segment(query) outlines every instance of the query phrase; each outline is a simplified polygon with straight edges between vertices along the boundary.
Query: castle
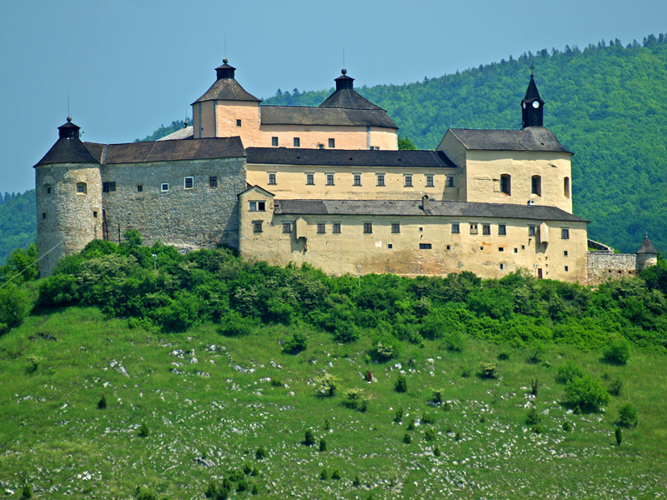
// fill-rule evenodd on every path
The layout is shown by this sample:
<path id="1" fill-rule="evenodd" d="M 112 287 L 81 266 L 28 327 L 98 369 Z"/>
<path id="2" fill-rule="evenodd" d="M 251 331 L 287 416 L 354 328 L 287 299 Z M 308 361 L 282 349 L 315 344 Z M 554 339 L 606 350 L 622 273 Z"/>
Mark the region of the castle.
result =
<path id="1" fill-rule="evenodd" d="M 41 276 L 49 276 L 61 256 L 79 251 L 94 238 L 121 241 L 123 232 L 136 228 L 149 245 L 158 240 L 186 251 L 223 245 L 237 249 L 243 257 L 275 264 L 308 263 L 330 274 L 391 273 L 411 276 L 470 271 L 484 278 L 498 278 L 524 267 L 537 277 L 589 284 L 634 273 L 657 261 L 657 253 L 646 236 L 638 255 L 616 256 L 611 249 L 587 240 L 587 220 L 572 214 L 571 154 L 543 124 L 544 105 L 532 75 L 522 104 L 522 130 L 448 129 L 436 151 L 398 151 L 397 127 L 385 111 L 358 94 L 345 70 L 336 80 L 336 91 L 317 107 L 265 106 L 235 79 L 235 70 L 225 58 L 214 85 L 193 103 L 193 125 L 155 142 L 120 144 L 83 143 L 71 118 L 59 128 L 59 139 L 35 167 Z"/>

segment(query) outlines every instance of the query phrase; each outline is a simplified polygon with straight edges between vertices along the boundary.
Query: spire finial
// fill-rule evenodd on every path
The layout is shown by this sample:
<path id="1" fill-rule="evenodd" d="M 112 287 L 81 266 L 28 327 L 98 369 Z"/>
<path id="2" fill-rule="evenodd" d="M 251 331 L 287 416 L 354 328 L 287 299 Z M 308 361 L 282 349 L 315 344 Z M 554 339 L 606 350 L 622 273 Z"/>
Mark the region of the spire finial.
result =
<path id="1" fill-rule="evenodd" d="M 535 70 L 534 64 L 531 63 L 530 70 L 531 68 L 531 78 L 535 77 L 534 76 L 534 68 Z"/>
<path id="2" fill-rule="evenodd" d="M 67 116 L 67 122 L 70 123 L 71 123 L 72 119 L 72 118 L 71 116 Z"/>
<path id="3" fill-rule="evenodd" d="M 341 72 L 344 76 L 345 75 L 347 74 L 347 70 L 346 69 L 342 69 Z"/>
<path id="4" fill-rule="evenodd" d="M 224 64 L 228 64 L 228 62 L 229 62 L 227 57 L 225 57 L 224 59 L 223 57 L 223 62 Z"/>

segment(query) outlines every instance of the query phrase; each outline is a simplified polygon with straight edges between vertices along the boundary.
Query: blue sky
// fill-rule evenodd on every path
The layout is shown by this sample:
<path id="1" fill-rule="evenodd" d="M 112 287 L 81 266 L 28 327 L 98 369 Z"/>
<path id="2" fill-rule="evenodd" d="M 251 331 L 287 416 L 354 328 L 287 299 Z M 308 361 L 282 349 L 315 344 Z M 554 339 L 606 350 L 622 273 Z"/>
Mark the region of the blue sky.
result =
<path id="1" fill-rule="evenodd" d="M 277 89 L 317 90 L 331 87 L 343 65 L 343 47 L 348 71 L 357 85 L 400 84 L 451 73 L 531 51 L 579 45 L 618 38 L 625 44 L 648 35 L 667 32 L 667 3 L 663 0 L 594 0 L 524 1 L 348 0 L 321 2 L 314 0 L 246 1 L 127 1 L 26 1 L 0 3 L 0 105 L 7 115 L 0 123 L 0 192 L 24 191 L 35 186 L 33 167 L 57 140 L 57 127 L 66 121 L 69 94 L 71 117 L 84 131 L 83 140 L 109 143 L 128 142 L 151 133 L 162 124 L 183 118 L 190 104 L 208 89 L 226 51 L 240 84 L 257 97 L 271 97 Z"/>

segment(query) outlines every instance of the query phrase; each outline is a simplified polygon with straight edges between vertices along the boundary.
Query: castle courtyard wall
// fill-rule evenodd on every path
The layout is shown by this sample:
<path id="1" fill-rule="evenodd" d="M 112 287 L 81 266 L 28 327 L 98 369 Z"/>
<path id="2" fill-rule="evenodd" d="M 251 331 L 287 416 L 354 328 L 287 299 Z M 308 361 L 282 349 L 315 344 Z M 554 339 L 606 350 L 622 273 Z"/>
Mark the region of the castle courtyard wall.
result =
<path id="1" fill-rule="evenodd" d="M 586 284 L 593 286 L 598 285 L 610 279 L 614 280 L 626 278 L 634 276 L 638 272 L 637 265 L 637 254 L 617 254 L 602 251 L 604 252 L 589 252 L 587 258 L 587 279 Z"/>

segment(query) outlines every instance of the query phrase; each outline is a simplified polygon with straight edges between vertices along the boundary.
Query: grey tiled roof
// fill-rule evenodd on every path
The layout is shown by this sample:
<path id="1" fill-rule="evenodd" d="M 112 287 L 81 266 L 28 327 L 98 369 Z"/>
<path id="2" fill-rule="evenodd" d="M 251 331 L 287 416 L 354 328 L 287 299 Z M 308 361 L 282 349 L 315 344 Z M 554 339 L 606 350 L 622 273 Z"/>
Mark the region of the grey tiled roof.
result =
<path id="1" fill-rule="evenodd" d="M 98 163 L 89 150 L 78 137 L 69 137 L 59 139 L 39 162 L 35 166 L 51 164 L 68 163 L 80 164 L 81 163 Z"/>
<path id="2" fill-rule="evenodd" d="M 172 140 L 176 140 L 189 139 L 194 136 L 193 126 L 187 126 L 157 140 L 159 141 Z"/>
<path id="3" fill-rule="evenodd" d="M 658 253 L 650 241 L 647 234 L 645 237 L 638 251 L 637 250 L 637 254 L 653 254 L 657 255 Z"/>
<path id="4" fill-rule="evenodd" d="M 248 164 L 274 164 L 328 166 L 363 166 L 386 167 L 400 167 L 411 168 L 415 167 L 448 168 L 456 168 L 455 164 L 441 151 L 390 151 L 315 149 L 285 148 L 248 148 L 246 152 Z"/>
<path id="5" fill-rule="evenodd" d="M 240 137 L 230 138 L 212 138 L 185 140 L 159 141 L 107 145 L 94 143 L 85 143 L 86 147 L 96 156 L 96 163 L 107 164 L 138 163 L 166 161 L 209 159 L 243 157 L 245 153 Z"/>
<path id="6" fill-rule="evenodd" d="M 249 93 L 233 78 L 223 78 L 217 80 L 209 89 L 206 93 L 199 98 L 195 103 L 206 101 L 215 100 L 240 101 L 251 101 L 260 102 L 260 100 Z"/>
<path id="7" fill-rule="evenodd" d="M 535 151 L 572 153 L 562 146 L 552 132 L 543 127 L 528 127 L 521 130 L 483 130 L 461 129 L 449 129 L 449 133 L 453 134 L 467 150 L 525 151 Z"/>
<path id="8" fill-rule="evenodd" d="M 383 109 L 353 109 L 337 107 L 308 107 L 286 106 L 261 106 L 261 125 L 287 125 L 316 126 L 320 125 L 329 126 L 354 126 L 398 129 L 398 127 Z"/>
<path id="9" fill-rule="evenodd" d="M 344 89 L 337 90 L 326 99 L 323 103 L 318 106 L 321 108 L 337 108 L 360 109 L 382 110 L 382 109 L 369 101 L 356 92 L 353 88 L 346 88 Z"/>
<path id="10" fill-rule="evenodd" d="M 589 222 L 587 220 L 554 207 L 466 202 L 438 201 L 429 200 L 429 210 L 425 211 L 421 209 L 422 200 L 274 200 L 276 214 L 305 215 L 328 215 L 335 216 L 339 215 L 400 216 L 440 216 L 468 218 L 520 219 L 542 221 Z"/>

